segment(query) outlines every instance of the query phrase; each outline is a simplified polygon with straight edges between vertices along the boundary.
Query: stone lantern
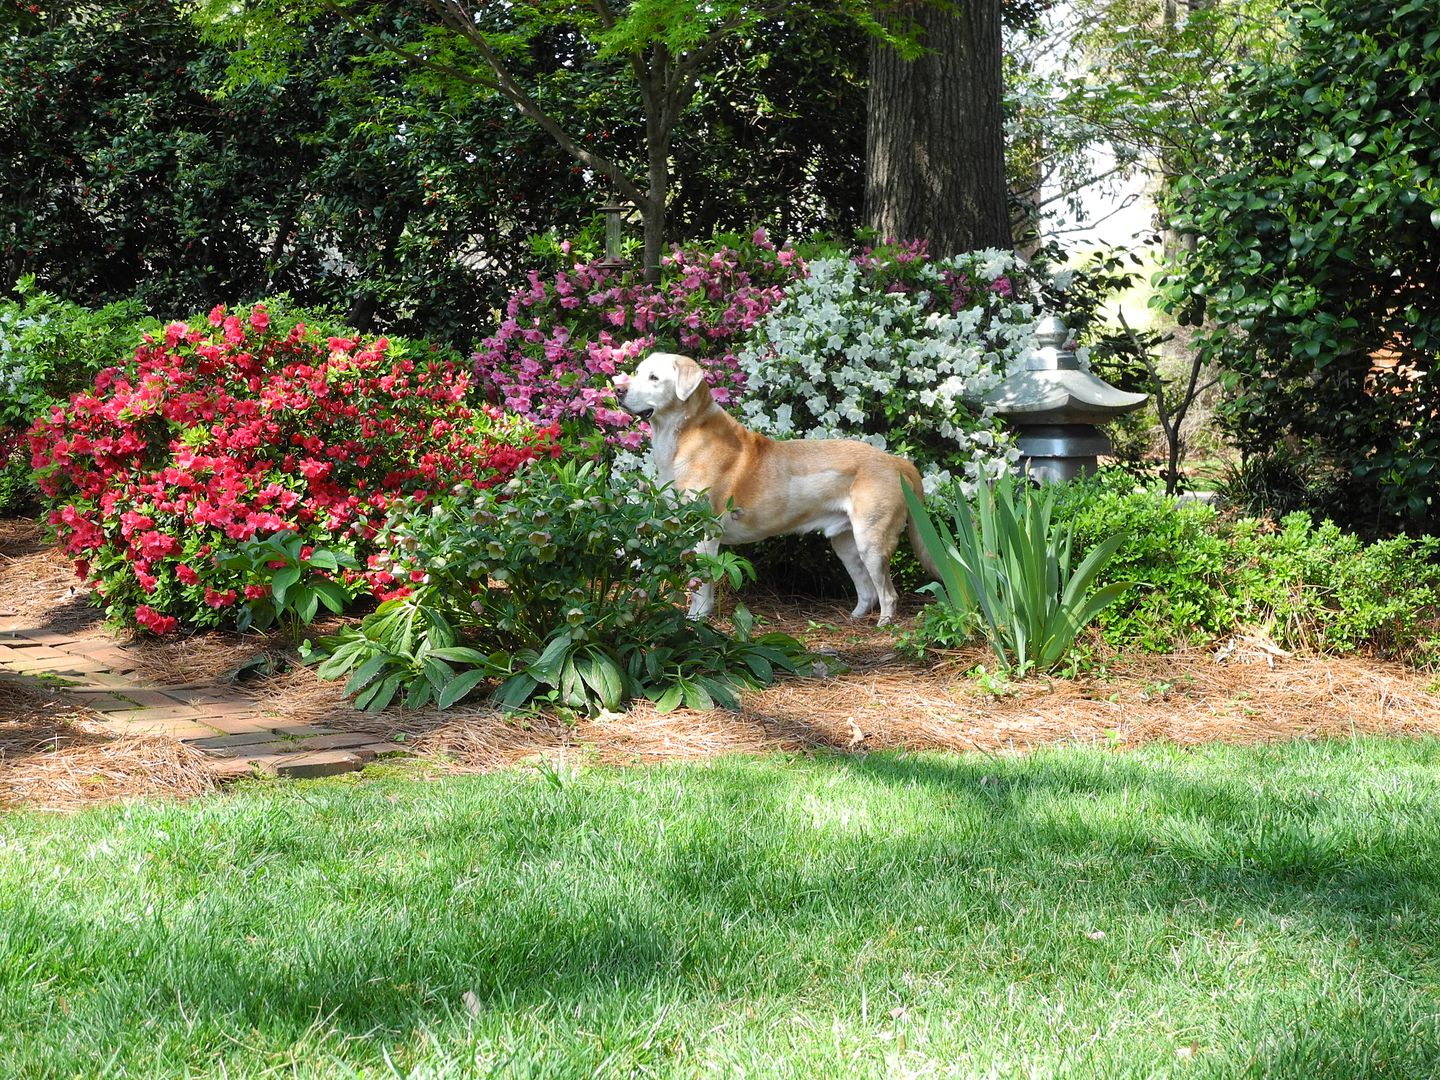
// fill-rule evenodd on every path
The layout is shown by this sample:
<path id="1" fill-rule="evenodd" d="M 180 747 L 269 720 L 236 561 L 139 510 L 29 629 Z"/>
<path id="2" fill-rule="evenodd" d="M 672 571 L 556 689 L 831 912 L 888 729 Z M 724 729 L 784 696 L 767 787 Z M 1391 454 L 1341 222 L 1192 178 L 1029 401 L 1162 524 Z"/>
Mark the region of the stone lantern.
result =
<path id="1" fill-rule="evenodd" d="M 1036 335 L 1041 346 L 1029 355 L 1024 369 L 1014 372 L 981 397 L 979 404 L 990 407 L 1016 429 L 1022 472 L 1041 482 L 1068 481 L 1091 473 L 1097 468 L 1097 456 L 1111 451 L 1109 440 L 1097 426 L 1143 407 L 1149 395 L 1121 391 L 1081 367 L 1073 349 L 1069 347 L 1069 331 L 1060 318 L 1048 315 L 1037 324 Z"/>
<path id="2" fill-rule="evenodd" d="M 605 214 L 606 225 L 605 234 L 605 256 L 595 264 L 604 269 L 621 270 L 627 268 L 628 264 L 621 256 L 622 223 L 624 215 L 632 209 L 616 195 L 598 209 Z"/>

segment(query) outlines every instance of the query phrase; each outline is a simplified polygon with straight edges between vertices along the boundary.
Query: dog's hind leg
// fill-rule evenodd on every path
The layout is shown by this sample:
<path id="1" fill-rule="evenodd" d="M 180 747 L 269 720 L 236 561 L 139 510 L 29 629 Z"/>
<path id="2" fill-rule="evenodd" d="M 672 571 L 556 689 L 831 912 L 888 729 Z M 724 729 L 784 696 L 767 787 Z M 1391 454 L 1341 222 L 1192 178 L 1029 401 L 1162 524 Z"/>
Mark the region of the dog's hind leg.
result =
<path id="1" fill-rule="evenodd" d="M 854 619 L 864 618 L 872 610 L 877 599 L 877 593 L 857 545 L 853 532 L 847 530 L 831 537 L 831 546 L 844 565 L 856 588 L 858 602 L 850 617 Z"/>
<path id="2" fill-rule="evenodd" d="M 889 565 L 895 542 L 885 543 L 886 533 L 882 530 L 874 530 L 871 535 L 856 534 L 855 541 L 859 556 L 871 582 L 874 593 L 878 595 L 880 615 L 876 625 L 883 626 L 890 622 L 896 610 L 898 595 L 890 576 Z"/>

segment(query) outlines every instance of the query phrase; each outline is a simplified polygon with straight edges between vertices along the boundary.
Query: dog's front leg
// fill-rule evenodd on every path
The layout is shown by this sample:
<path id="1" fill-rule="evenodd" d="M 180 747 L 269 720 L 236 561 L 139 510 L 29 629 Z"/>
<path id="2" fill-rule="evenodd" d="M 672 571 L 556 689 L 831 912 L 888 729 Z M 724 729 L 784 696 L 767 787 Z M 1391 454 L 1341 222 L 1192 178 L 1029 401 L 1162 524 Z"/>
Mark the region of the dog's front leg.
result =
<path id="1" fill-rule="evenodd" d="M 713 581 L 706 580 L 696 589 L 691 592 L 688 617 L 692 619 L 702 619 L 712 614 L 715 604 L 715 586 Z M 719 538 L 703 541 L 696 546 L 697 553 L 704 556 L 714 556 L 718 554 L 720 543 Z"/>

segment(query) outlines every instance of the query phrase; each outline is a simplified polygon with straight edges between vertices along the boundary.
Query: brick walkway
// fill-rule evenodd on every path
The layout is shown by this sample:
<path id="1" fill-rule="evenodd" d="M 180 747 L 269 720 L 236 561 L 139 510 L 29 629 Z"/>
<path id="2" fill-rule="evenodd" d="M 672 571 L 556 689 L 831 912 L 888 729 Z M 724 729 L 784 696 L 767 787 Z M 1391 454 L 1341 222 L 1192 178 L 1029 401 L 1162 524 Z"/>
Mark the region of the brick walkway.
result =
<path id="1" fill-rule="evenodd" d="M 117 734 L 164 734 L 211 756 L 216 772 L 233 777 L 258 772 L 291 777 L 313 777 L 355 771 L 381 753 L 404 752 L 395 743 L 378 741 L 372 734 L 343 732 L 323 725 L 287 723 L 285 719 L 266 712 L 262 705 L 221 685 L 151 686 L 132 676 L 139 666 L 133 653 L 109 637 L 70 635 L 49 630 L 0 628 L 0 687 L 8 679 L 42 681 L 99 714 L 103 726 Z"/>

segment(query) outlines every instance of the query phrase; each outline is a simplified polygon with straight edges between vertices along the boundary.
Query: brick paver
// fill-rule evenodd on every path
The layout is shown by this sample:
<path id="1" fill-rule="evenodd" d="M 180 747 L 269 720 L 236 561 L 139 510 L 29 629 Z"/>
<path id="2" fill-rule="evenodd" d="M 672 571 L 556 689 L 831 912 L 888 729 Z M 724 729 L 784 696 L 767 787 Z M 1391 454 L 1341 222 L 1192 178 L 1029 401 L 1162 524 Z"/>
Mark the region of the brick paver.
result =
<path id="1" fill-rule="evenodd" d="M 406 753 L 404 748 L 367 733 L 346 732 L 326 725 L 301 723 L 265 712 L 263 703 L 251 700 L 222 685 L 152 686 L 133 676 L 140 664 L 133 651 L 109 638 L 92 634 L 74 635 L 43 628 L 0 628 L 0 680 L 20 680 L 33 685 L 43 678 L 48 689 L 98 713 L 102 726 L 119 734 L 158 734 L 168 736 L 206 754 L 217 777 L 233 778 L 259 773 L 292 778 L 318 777 L 357 770 L 380 754 Z"/>

